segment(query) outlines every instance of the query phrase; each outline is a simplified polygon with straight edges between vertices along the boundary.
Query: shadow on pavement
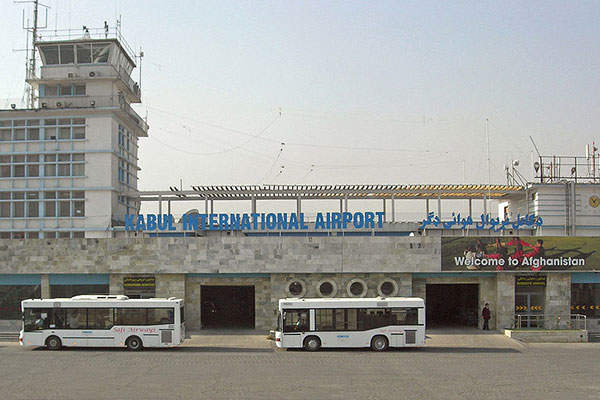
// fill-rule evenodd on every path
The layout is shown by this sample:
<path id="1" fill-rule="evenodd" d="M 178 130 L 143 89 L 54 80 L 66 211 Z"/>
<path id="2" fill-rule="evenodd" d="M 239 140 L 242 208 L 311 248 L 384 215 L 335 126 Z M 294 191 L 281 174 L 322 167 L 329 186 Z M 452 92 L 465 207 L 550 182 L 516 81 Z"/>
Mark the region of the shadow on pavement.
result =
<path id="1" fill-rule="evenodd" d="M 181 347 L 165 348 L 145 348 L 138 352 L 131 352 L 139 354 L 150 353 L 167 353 L 171 352 L 184 353 L 202 352 L 231 353 L 268 353 L 273 352 L 273 349 L 267 348 L 219 347 L 202 347 L 198 346 L 190 347 L 179 346 Z M 126 348 L 115 347 L 64 347 L 60 350 L 56 351 L 57 353 L 66 352 L 128 352 Z M 37 347 L 30 350 L 34 351 L 51 351 L 43 347 Z"/>

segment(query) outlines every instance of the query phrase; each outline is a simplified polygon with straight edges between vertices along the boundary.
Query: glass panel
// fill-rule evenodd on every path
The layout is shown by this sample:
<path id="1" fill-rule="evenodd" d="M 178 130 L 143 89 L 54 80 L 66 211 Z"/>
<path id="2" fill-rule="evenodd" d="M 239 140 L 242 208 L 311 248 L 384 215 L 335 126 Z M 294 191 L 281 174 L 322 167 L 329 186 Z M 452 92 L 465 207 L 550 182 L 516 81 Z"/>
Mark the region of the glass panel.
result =
<path id="1" fill-rule="evenodd" d="M 56 176 L 56 165 L 54 164 L 46 164 L 44 167 L 44 175 L 47 176 Z"/>
<path id="2" fill-rule="evenodd" d="M 58 122 L 59 125 L 69 125 L 71 124 L 71 120 L 67 118 L 68 119 L 59 119 Z"/>
<path id="3" fill-rule="evenodd" d="M 10 217 L 10 203 L 8 202 L 0 202 L 0 217 L 6 218 Z"/>
<path id="4" fill-rule="evenodd" d="M 35 177 L 39 176 L 39 166 L 37 165 L 28 165 L 27 168 L 27 176 L 31 177 Z"/>
<path id="5" fill-rule="evenodd" d="M 83 232 L 73 232 L 73 238 L 85 238 L 85 233 Z M 105 291 L 108 292 L 108 290 Z"/>
<path id="6" fill-rule="evenodd" d="M 47 140 L 54 140 L 57 138 L 56 129 L 57 128 L 45 128 L 44 139 Z"/>
<path id="7" fill-rule="evenodd" d="M 70 215 L 70 202 L 68 201 L 60 201 L 59 204 L 59 216 L 62 217 L 69 217 Z"/>
<path id="8" fill-rule="evenodd" d="M 84 159 L 84 154 L 82 153 L 76 153 L 72 154 L 72 160 L 75 161 L 83 161 Z"/>
<path id="9" fill-rule="evenodd" d="M 116 325 L 146 325 L 146 316 L 147 312 L 146 309 L 116 309 L 117 318 Z"/>
<path id="10" fill-rule="evenodd" d="M 66 310 L 66 317 L 67 327 L 71 329 L 86 329 L 87 321 L 86 313 L 86 309 L 68 308 L 64 310 Z"/>
<path id="11" fill-rule="evenodd" d="M 391 310 L 391 318 L 390 325 L 414 325 L 418 324 L 418 308 L 395 308 Z"/>
<path id="12" fill-rule="evenodd" d="M 39 160 L 39 155 L 37 154 L 33 154 L 35 155 L 28 155 L 26 156 L 26 160 L 29 162 L 38 162 Z"/>
<path id="13" fill-rule="evenodd" d="M 74 63 L 74 50 L 73 45 L 61 45 L 60 48 L 60 63 L 63 64 L 70 64 Z"/>
<path id="14" fill-rule="evenodd" d="M 58 96 L 58 87 L 53 85 L 47 85 L 45 89 L 45 96 L 48 97 L 53 97 Z"/>
<path id="15" fill-rule="evenodd" d="M 82 163 L 80 164 L 73 164 L 72 167 L 72 176 L 83 176 L 85 175 L 85 171 L 84 164 Z"/>
<path id="16" fill-rule="evenodd" d="M 11 156 L 9 155 L 0 155 L 0 163 L 11 163 Z"/>
<path id="17" fill-rule="evenodd" d="M 14 176 L 17 177 L 24 177 L 25 175 L 25 166 L 23 165 L 15 165 L 14 168 Z"/>
<path id="18" fill-rule="evenodd" d="M 26 123 L 27 126 L 39 126 L 40 124 L 40 120 L 36 119 L 29 119 L 31 120 L 27 120 Z"/>
<path id="19" fill-rule="evenodd" d="M 23 155 L 14 155 L 13 158 L 13 162 L 16 163 L 24 163 L 25 161 L 25 156 Z"/>
<path id="20" fill-rule="evenodd" d="M 309 325 L 308 310 L 284 310 L 284 332 L 303 332 L 309 330 Z"/>
<path id="21" fill-rule="evenodd" d="M 27 234 L 27 238 L 30 239 L 38 239 L 39 237 L 39 233 L 37 232 L 28 232 Z"/>
<path id="22" fill-rule="evenodd" d="M 13 122 L 14 126 L 25 126 L 25 120 L 14 120 Z"/>
<path id="23" fill-rule="evenodd" d="M 56 154 L 46 154 L 44 157 L 46 162 L 55 162 L 56 160 Z"/>
<path id="24" fill-rule="evenodd" d="M 38 330 L 42 330 L 49 327 L 49 319 L 52 309 L 47 308 L 43 309 L 38 308 L 36 309 L 26 308 L 23 313 L 24 329 L 25 332 L 30 332 Z"/>
<path id="25" fill-rule="evenodd" d="M 56 119 L 47 119 L 45 120 L 44 121 L 44 125 L 48 126 L 49 125 L 56 125 Z"/>
<path id="26" fill-rule="evenodd" d="M 85 95 L 86 93 L 86 89 L 85 85 L 76 85 L 75 87 L 75 91 L 74 95 Z"/>
<path id="27" fill-rule="evenodd" d="M 85 127 L 73 127 L 73 138 L 76 139 L 85 139 Z"/>
<path id="28" fill-rule="evenodd" d="M 157 325 L 170 324 L 174 324 L 174 310 L 171 308 L 149 308 L 148 311 L 148 325 Z"/>
<path id="29" fill-rule="evenodd" d="M 4 166 L 0 166 L 0 177 L 9 177 L 11 176 L 11 172 L 10 171 L 11 167 L 8 165 L 2 165 Z"/>
<path id="30" fill-rule="evenodd" d="M 84 125 L 85 123 L 85 118 L 76 118 L 74 119 L 73 120 L 73 124 L 76 125 Z"/>
<path id="31" fill-rule="evenodd" d="M 53 201 L 46 201 L 45 204 L 45 217 L 55 217 L 56 215 L 56 203 Z"/>
<path id="32" fill-rule="evenodd" d="M 72 94 L 72 87 L 69 85 L 61 85 L 59 90 L 60 90 L 59 96 L 71 96 Z"/>
<path id="33" fill-rule="evenodd" d="M 84 191 L 76 191 L 72 192 L 72 198 L 83 199 L 84 197 Z"/>
<path id="34" fill-rule="evenodd" d="M 46 192 L 44 192 L 44 198 L 47 199 L 55 199 L 56 197 L 56 192 L 48 191 Z"/>
<path id="35" fill-rule="evenodd" d="M 58 154 L 58 160 L 59 162 L 70 161 L 70 154 L 66 153 L 68 154 Z"/>
<path id="36" fill-rule="evenodd" d="M 333 309 L 315 309 L 315 329 L 318 330 L 329 331 L 334 330 L 333 315 Z"/>
<path id="37" fill-rule="evenodd" d="M 25 129 L 19 128 L 21 129 L 15 129 L 14 134 L 14 140 L 25 140 Z"/>
<path id="38" fill-rule="evenodd" d="M 45 60 L 45 65 L 50 65 L 59 64 L 58 51 L 58 47 L 59 46 L 56 45 L 52 46 L 44 46 L 40 48 Z"/>
<path id="39" fill-rule="evenodd" d="M 345 321 L 345 310 L 343 309 L 336 309 L 334 313 L 334 318 L 335 330 L 346 330 Z"/>
<path id="40" fill-rule="evenodd" d="M 110 329 L 113 325 L 113 308 L 88 308 L 88 329 Z"/>
<path id="41" fill-rule="evenodd" d="M 109 45 L 107 44 L 93 44 L 92 49 L 92 62 L 95 63 L 104 63 L 108 61 Z"/>
<path id="42" fill-rule="evenodd" d="M 38 199 L 39 197 L 39 193 L 37 192 L 26 192 L 26 198 L 29 199 Z"/>
<path id="43" fill-rule="evenodd" d="M 70 128 L 68 127 L 63 127 L 59 128 L 59 139 L 70 139 L 71 137 L 70 132 Z"/>
<path id="44" fill-rule="evenodd" d="M 91 63 L 91 45 L 89 44 L 78 44 L 76 45 L 77 53 L 77 63 L 80 64 L 87 63 Z"/>
<path id="45" fill-rule="evenodd" d="M 39 202 L 35 201 L 31 202 L 29 202 L 27 203 L 28 213 L 28 217 L 38 217 L 39 215 Z"/>
<path id="46" fill-rule="evenodd" d="M 70 238 L 70 232 L 58 232 L 57 235 L 58 238 Z"/>
<path id="47" fill-rule="evenodd" d="M 69 199 L 70 197 L 70 192 L 68 191 L 59 191 L 58 194 L 58 198 L 61 199 Z"/>
<path id="48" fill-rule="evenodd" d="M 85 215 L 85 212 L 84 201 L 74 201 L 74 216 L 77 217 L 81 217 Z"/>
<path id="49" fill-rule="evenodd" d="M 12 194 L 12 198 L 15 199 L 25 199 L 24 192 L 13 192 Z"/>
<path id="50" fill-rule="evenodd" d="M 39 140 L 39 128 L 28 128 L 27 131 L 27 140 Z"/>
<path id="51" fill-rule="evenodd" d="M 0 141 L 10 141 L 11 139 L 11 131 L 9 130 L 0 130 Z"/>
<path id="52" fill-rule="evenodd" d="M 24 202 L 13 202 L 13 216 L 16 217 L 24 217 Z"/>

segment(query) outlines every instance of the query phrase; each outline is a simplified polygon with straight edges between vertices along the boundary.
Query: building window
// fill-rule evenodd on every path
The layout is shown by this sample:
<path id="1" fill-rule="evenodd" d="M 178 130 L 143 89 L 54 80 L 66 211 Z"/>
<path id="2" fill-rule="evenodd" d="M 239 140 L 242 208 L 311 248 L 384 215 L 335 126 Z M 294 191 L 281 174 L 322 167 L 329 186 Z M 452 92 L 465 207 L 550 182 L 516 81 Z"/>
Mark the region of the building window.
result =
<path id="1" fill-rule="evenodd" d="M 21 320 L 21 301 L 27 299 L 41 298 L 41 289 L 40 285 L 0 285 L 0 320 Z"/>
<path id="2" fill-rule="evenodd" d="M 366 295 L 367 291 L 367 286 L 365 282 L 363 280 L 359 279 L 353 279 L 348 283 L 347 288 L 347 292 L 350 297 L 363 297 Z"/>
<path id="3" fill-rule="evenodd" d="M 575 283 L 571 285 L 571 314 L 582 314 L 589 318 L 600 318 L 600 283 Z"/>
<path id="4" fill-rule="evenodd" d="M 336 283 L 330 280 L 322 280 L 324 281 L 320 281 L 317 285 L 317 290 L 321 297 L 334 297 L 337 291 L 337 288 Z"/>
<path id="5" fill-rule="evenodd" d="M 396 282 L 394 280 L 390 279 L 386 279 L 379 283 L 378 288 L 378 294 L 383 297 L 392 297 L 396 295 L 397 295 L 398 290 L 398 286 Z"/>
<path id="6" fill-rule="evenodd" d="M 303 282 L 299 280 L 293 280 L 288 283 L 287 288 L 287 292 L 292 296 L 296 297 L 300 297 L 304 294 L 305 290 L 305 286 Z"/>

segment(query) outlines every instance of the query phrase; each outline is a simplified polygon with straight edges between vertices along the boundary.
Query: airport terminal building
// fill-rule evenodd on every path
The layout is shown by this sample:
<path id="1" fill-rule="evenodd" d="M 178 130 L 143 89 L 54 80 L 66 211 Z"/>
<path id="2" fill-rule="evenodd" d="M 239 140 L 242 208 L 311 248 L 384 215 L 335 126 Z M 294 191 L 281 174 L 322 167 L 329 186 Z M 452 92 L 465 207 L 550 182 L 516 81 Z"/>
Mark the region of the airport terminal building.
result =
<path id="1" fill-rule="evenodd" d="M 193 331 L 208 328 L 273 329 L 278 299 L 285 297 L 365 297 L 418 296 L 426 299 L 428 326 L 481 327 L 480 309 L 488 302 L 492 311 L 491 329 L 512 327 L 518 314 L 526 316 L 523 323 L 533 327 L 541 317 L 566 319 L 574 313 L 587 316 L 587 330 L 600 332 L 600 180 L 597 155 L 548 160 L 540 156 L 537 182 L 505 185 L 329 185 L 193 186 L 188 190 L 137 191 L 137 139 L 147 136 L 148 126 L 129 105 L 141 100 L 139 86 L 130 78 L 135 59 L 121 39 L 102 36 L 57 41 L 47 40 L 35 42 L 43 61 L 39 76 L 27 77 L 39 95 L 35 108 L 0 110 L 0 331 L 20 329 L 19 301 L 26 298 L 68 297 L 80 294 L 124 294 L 132 298 L 176 297 L 185 299 L 187 328 Z M 399 211 L 408 202 L 422 204 L 421 217 L 403 221 Z M 184 201 L 204 205 L 183 215 L 172 215 L 171 203 Z M 247 207 L 245 212 L 214 208 L 216 203 L 234 201 Z M 138 215 L 142 202 L 154 206 L 154 213 Z M 317 205 L 318 213 L 302 212 L 308 204 Z"/>

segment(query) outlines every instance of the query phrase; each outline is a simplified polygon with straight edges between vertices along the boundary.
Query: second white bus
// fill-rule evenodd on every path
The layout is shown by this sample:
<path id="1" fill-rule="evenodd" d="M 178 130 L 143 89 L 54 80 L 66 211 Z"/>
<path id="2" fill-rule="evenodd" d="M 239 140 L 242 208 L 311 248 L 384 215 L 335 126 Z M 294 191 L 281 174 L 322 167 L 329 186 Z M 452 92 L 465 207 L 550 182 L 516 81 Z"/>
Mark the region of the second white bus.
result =
<path id="1" fill-rule="evenodd" d="M 183 300 L 174 298 L 164 299 L 130 299 L 125 296 L 97 295 L 98 296 L 82 295 L 67 299 L 31 299 L 22 301 L 23 327 L 20 333 L 19 341 L 22 346 L 44 346 L 52 350 L 58 350 L 65 346 L 88 347 L 125 347 L 130 350 L 140 350 L 145 347 L 171 347 L 181 344 L 185 337 L 185 326 Z"/>
<path id="2" fill-rule="evenodd" d="M 309 351 L 315 351 L 321 348 L 346 347 L 369 347 L 375 351 L 383 351 L 390 347 L 416 347 L 425 345 L 425 311 L 424 300 L 420 298 L 363 298 L 299 299 L 279 299 L 278 325 L 275 336 L 277 346 L 283 348 L 303 348 Z"/>

